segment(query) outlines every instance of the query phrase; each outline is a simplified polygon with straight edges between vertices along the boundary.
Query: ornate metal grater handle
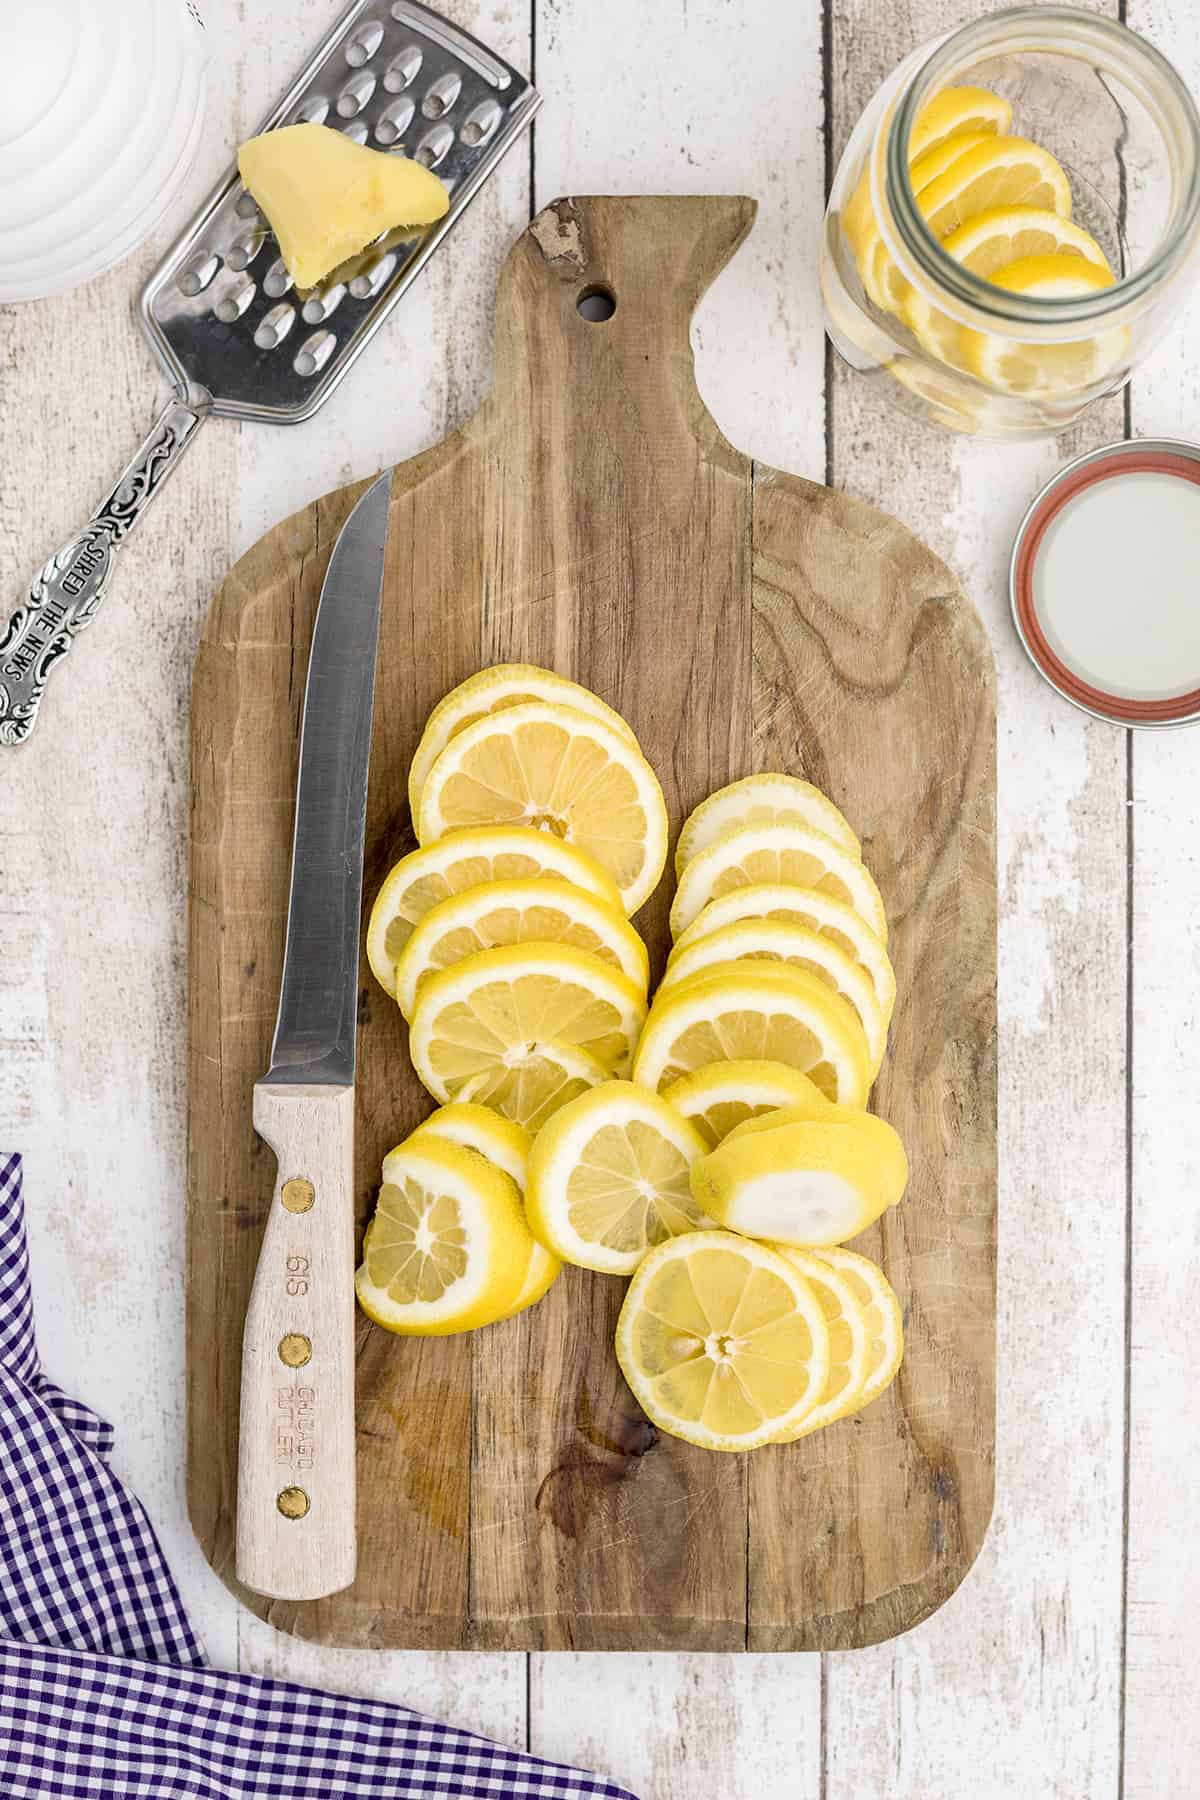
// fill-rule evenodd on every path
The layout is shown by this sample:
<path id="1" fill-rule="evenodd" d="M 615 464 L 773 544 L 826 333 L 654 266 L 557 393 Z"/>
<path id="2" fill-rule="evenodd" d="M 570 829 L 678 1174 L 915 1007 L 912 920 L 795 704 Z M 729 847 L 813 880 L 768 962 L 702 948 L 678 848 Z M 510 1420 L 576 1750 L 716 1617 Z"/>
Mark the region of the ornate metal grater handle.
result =
<path id="1" fill-rule="evenodd" d="M 90 624 L 101 604 L 110 578 L 117 548 L 133 528 L 175 467 L 207 413 L 201 401 L 192 406 L 175 397 L 162 411 L 110 495 L 95 512 L 87 525 L 48 561 L 33 581 L 27 601 L 17 608 L 0 638 L 0 745 L 21 744 L 34 730 L 49 671 L 68 653 L 77 634 Z"/>

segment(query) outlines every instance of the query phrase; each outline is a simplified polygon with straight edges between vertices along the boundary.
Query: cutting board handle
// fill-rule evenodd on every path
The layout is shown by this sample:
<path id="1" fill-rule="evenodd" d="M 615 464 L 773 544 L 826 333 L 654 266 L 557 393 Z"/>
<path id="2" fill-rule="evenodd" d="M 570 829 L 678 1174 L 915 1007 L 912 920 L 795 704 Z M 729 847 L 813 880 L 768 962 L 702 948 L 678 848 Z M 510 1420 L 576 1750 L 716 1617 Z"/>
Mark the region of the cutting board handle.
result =
<path id="1" fill-rule="evenodd" d="M 275 1185 L 244 1328 L 241 1393 L 236 1554 L 237 1578 L 257 1593 L 290 1600 L 323 1598 L 351 1584 L 356 1564 L 354 1380 L 354 1089 L 259 1082 L 254 1089 L 254 1128 L 278 1158 Z"/>
<path id="2" fill-rule="evenodd" d="M 550 424 L 582 399 L 610 393 L 618 408 L 653 389 L 661 400 L 663 382 L 646 383 L 646 364 L 663 373 L 669 402 L 645 425 L 660 453 L 668 455 L 673 434 L 719 436 L 702 404 L 695 383 L 690 327 L 697 304 L 752 228 L 758 204 L 747 195 L 560 198 L 541 210 L 513 247 L 502 271 L 497 304 L 495 368 L 491 404 L 508 416 L 516 407 Z M 604 429 L 591 415 L 585 427 Z"/>

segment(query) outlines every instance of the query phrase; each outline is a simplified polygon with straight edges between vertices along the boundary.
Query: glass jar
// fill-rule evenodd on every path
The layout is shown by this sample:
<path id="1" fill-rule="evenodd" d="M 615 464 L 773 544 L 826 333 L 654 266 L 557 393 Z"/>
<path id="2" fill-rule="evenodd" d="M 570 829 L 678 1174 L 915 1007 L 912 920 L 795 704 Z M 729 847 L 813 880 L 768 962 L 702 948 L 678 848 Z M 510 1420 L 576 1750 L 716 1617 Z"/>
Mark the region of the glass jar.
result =
<path id="1" fill-rule="evenodd" d="M 877 94 L 854 129 L 837 170 L 824 223 L 820 276 L 827 331 L 844 361 L 881 383 L 902 406 L 959 431 L 999 438 L 1059 431 L 1100 397 L 1121 387 L 1179 309 L 1195 272 L 1200 223 L 1200 116 L 1179 75 L 1152 45 L 1115 21 L 1067 6 L 1023 6 L 979 20 L 913 52 Z M 1010 217 L 1027 182 L 1037 219 Z"/>

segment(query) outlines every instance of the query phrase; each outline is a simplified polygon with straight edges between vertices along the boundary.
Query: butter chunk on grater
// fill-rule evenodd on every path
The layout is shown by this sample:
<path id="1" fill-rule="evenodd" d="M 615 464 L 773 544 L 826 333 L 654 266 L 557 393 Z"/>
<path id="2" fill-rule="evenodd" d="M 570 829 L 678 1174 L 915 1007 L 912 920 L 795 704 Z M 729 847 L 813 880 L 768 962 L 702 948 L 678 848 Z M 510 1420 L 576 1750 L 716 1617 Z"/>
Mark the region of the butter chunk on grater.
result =
<path id="1" fill-rule="evenodd" d="M 0 745 L 22 743 L 35 727 L 48 676 L 101 606 L 118 548 L 176 466 L 202 421 L 211 416 L 295 425 L 318 411 L 531 119 L 541 100 L 529 82 L 469 34 L 413 0 L 353 0 L 259 130 L 308 121 L 342 130 L 359 142 L 410 156 L 436 171 L 451 193 L 449 210 L 441 220 L 416 232 L 392 231 L 310 291 L 295 291 L 268 225 L 233 168 L 168 252 L 141 293 L 138 317 L 174 391 L 114 489 L 82 530 L 43 566 L 0 638 Z"/>

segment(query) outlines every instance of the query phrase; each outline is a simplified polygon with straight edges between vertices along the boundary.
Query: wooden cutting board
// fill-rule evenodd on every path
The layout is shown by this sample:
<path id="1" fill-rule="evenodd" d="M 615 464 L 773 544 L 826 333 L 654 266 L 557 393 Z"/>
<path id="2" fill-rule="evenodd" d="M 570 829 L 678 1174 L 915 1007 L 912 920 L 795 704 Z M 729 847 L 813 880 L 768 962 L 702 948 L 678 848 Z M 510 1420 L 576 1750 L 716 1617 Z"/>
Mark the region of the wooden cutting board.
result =
<path id="1" fill-rule="evenodd" d="M 755 769 L 801 772 L 829 792 L 855 825 L 889 908 L 900 1000 L 874 1103 L 905 1137 L 913 1173 L 907 1200 L 854 1246 L 881 1259 L 905 1306 L 909 1352 L 896 1384 L 863 1415 L 787 1447 L 727 1457 L 656 1435 L 623 1385 L 610 1345 L 624 1283 L 571 1269 L 532 1312 L 472 1336 L 402 1341 L 360 1320 L 357 1352 L 359 1573 L 353 1588 L 317 1604 L 242 1599 L 281 1628 L 340 1645 L 732 1650 L 825 1649 L 864 1645 L 914 1626 L 955 1590 L 981 1545 L 992 1503 L 995 1291 L 995 738 L 993 661 L 979 620 L 946 568 L 894 520 L 818 485 L 753 463 L 727 443 L 698 397 L 688 333 L 695 304 L 753 224 L 753 201 L 725 197 L 561 200 L 536 218 L 511 252 L 499 290 L 493 394 L 460 433 L 395 470 L 372 751 L 364 902 L 411 842 L 405 773 L 427 713 L 446 689 L 487 663 L 524 659 L 584 681 L 628 718 L 664 784 L 673 826 L 708 792 Z M 250 1125 L 251 1086 L 267 1065 L 281 966 L 299 721 L 314 612 L 331 547 L 364 483 L 327 496 L 272 530 L 233 570 L 210 610 L 195 671 L 191 763 L 188 1350 L 191 1517 L 208 1558 L 232 1585 L 240 1337 L 274 1166 Z M 408 1063 L 401 1015 L 368 975 L 361 969 L 357 1159 L 360 1222 L 370 1216 L 382 1156 L 431 1108 Z M 666 879 L 638 921 L 661 968 L 671 885 Z M 580 316 L 579 296 L 601 287 L 617 301 L 606 323 Z"/>

